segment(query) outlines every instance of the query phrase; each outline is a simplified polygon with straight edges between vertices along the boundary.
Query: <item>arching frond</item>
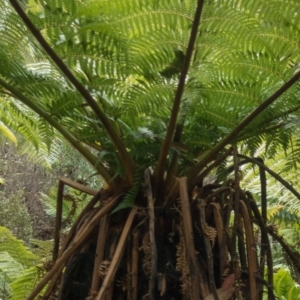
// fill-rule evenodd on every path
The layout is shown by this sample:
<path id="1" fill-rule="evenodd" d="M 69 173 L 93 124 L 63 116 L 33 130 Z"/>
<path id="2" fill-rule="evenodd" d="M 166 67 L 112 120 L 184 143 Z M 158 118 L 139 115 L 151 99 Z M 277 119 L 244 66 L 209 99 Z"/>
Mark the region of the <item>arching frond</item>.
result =
<path id="1" fill-rule="evenodd" d="M 0 121 L 0 131 L 2 134 L 4 136 L 14 143 L 16 146 L 17 142 L 17 139 L 11 130 L 9 130 L 9 128 L 5 125 L 4 124 L 4 123 Z"/>
<path id="2" fill-rule="evenodd" d="M 38 1 L 27 6 L 27 13 L 50 45 L 87 89 L 110 120 L 116 133 L 124 142 L 129 152 L 133 153 L 138 164 L 145 157 L 136 148 L 135 141 L 128 132 L 144 127 L 162 137 L 164 132 L 158 133 L 154 127 L 156 123 L 163 122 L 162 131 L 166 128 L 186 50 L 196 2 L 175 0 L 170 1 L 130 0 L 122 1 L 108 0 L 82 2 L 66 0 L 54 1 Z M 184 125 L 183 142 L 194 154 L 210 149 L 238 124 L 255 108 L 274 92 L 298 70 L 299 53 L 299 17 L 297 13 L 297 2 L 290 0 L 263 2 L 240 0 L 222 1 L 216 0 L 205 3 L 181 106 L 181 114 Z M 107 154 L 98 157 L 112 157 L 110 168 L 120 168 L 118 154 L 112 142 L 108 140 L 103 125 L 89 105 L 46 55 L 6 2 L 2 0 L 1 5 L 6 16 L 0 22 L 0 77 L 20 91 L 79 140 Z M 290 145 L 290 138 L 298 126 L 290 120 L 298 116 L 300 84 L 295 84 L 231 142 L 244 141 L 253 154 L 260 146 L 262 141 L 266 139 L 269 153 L 275 154 L 279 144 L 286 150 Z M 1 87 L 1 92 L 5 100 L 2 108 L 19 115 L 18 120 L 24 120 L 18 128 L 38 147 L 37 134 L 49 148 L 53 138 L 53 129 L 38 118 L 33 119 L 33 123 L 26 119 L 27 111 L 13 102 L 11 93 Z M 3 122 L 12 129 L 12 122 L 4 117 Z M 150 119 L 158 119 L 161 121 L 148 123 Z M 151 157 L 151 163 L 156 160 Z"/>

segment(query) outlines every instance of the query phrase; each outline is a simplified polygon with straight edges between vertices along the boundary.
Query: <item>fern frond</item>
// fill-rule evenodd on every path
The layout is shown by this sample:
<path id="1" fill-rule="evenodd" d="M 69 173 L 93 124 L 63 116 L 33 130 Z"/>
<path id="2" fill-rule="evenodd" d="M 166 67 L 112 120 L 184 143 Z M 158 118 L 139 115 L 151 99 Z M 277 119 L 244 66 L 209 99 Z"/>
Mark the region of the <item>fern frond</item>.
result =
<path id="1" fill-rule="evenodd" d="M 12 260 L 15 260 L 17 264 L 22 266 L 23 268 L 24 269 L 31 266 L 35 263 L 34 262 L 38 260 L 38 257 L 29 251 L 27 247 L 24 246 L 22 241 L 17 239 L 11 234 L 9 230 L 3 227 L 0 227 L 0 241 L 1 239 L 0 248 L 0 252 L 5 252 L 10 256 Z"/>
<path id="2" fill-rule="evenodd" d="M 73 0 L 45 1 L 31 1 L 27 11 L 31 19 L 47 41 L 95 99 L 112 123 L 116 131 L 132 154 L 137 165 L 154 165 L 160 145 L 159 139 L 163 138 L 168 121 L 178 78 L 188 42 L 196 1 L 166 0 L 159 1 L 143 0 L 108 1 L 108 0 L 81 2 Z M 213 0 L 205 4 L 181 107 L 184 123 L 183 142 L 190 150 L 191 155 L 179 158 L 185 170 L 191 165 L 192 156 L 212 148 L 219 141 L 267 97 L 291 77 L 299 68 L 299 24 L 300 18 L 296 12 L 298 7 L 297 0 L 267 1 L 262 3 L 252 0 Z M 0 76 L 36 103 L 79 141 L 88 145 L 95 145 L 95 149 L 106 152 L 96 153 L 116 176 L 122 176 L 123 170 L 116 152 L 101 123 L 81 96 L 61 74 L 42 50 L 5 0 L 0 0 L 0 7 L 4 15 L 0 22 Z M 256 118 L 232 143 L 244 141 L 249 153 L 254 154 L 266 139 L 265 147 L 271 157 L 275 157 L 281 149 L 288 150 L 291 138 L 297 131 L 296 121 L 299 115 L 298 102 L 300 94 L 300 84 L 296 84 L 283 95 L 267 110 Z M 0 107 L 3 111 L 3 124 L 15 132 L 20 132 L 43 152 L 49 150 L 55 134 L 54 130 L 13 98 L 4 88 L 0 88 L 1 96 Z M 144 137 L 139 141 L 133 139 L 135 131 L 143 127 L 154 133 L 155 137 Z M 294 144 L 294 159 L 297 159 L 298 144 Z M 14 119 L 19 126 L 12 125 Z"/>
<path id="3" fill-rule="evenodd" d="M 44 166 L 47 168 L 51 168 L 58 160 L 60 156 L 61 147 L 60 145 L 61 141 L 60 140 L 56 138 L 55 140 L 51 140 L 51 142 L 53 142 L 49 148 L 46 144 L 40 142 L 39 145 L 39 149 L 37 150 L 31 143 L 27 142 L 26 141 L 21 144 L 19 148 L 20 153 L 27 156 L 28 160 L 33 162 Z"/>
<path id="4" fill-rule="evenodd" d="M 31 244 L 35 247 L 31 250 L 35 253 L 34 254 L 43 259 L 44 262 L 51 261 L 52 257 L 53 245 L 54 244 L 53 240 L 45 240 L 47 241 L 34 239 L 31 242 Z"/>
<path id="5" fill-rule="evenodd" d="M 42 274 L 40 273 L 39 268 L 41 268 L 41 265 L 36 265 L 38 266 L 33 266 L 25 270 L 24 270 L 19 273 L 17 278 L 9 285 L 10 291 L 10 298 L 8 299 L 15 300 L 21 300 L 26 299 L 32 290 L 37 284 L 40 279 Z"/>
<path id="6" fill-rule="evenodd" d="M 135 203 L 136 197 L 140 190 L 143 177 L 143 171 L 141 170 L 137 170 L 135 173 L 135 180 L 132 187 L 131 188 L 126 194 L 123 199 L 118 205 L 112 212 L 112 214 L 115 213 L 120 210 L 127 208 L 131 208 L 133 207 Z"/>
<path id="7" fill-rule="evenodd" d="M 0 121 L 0 131 L 2 134 L 3 135 L 11 141 L 16 145 L 17 145 L 17 139 L 16 137 L 10 129 L 9 131 L 9 128 L 3 124 L 4 123 Z"/>
<path id="8" fill-rule="evenodd" d="M 274 218 L 278 213 L 280 210 L 284 208 L 284 206 L 282 205 L 276 205 L 276 204 L 272 206 L 268 206 L 267 217 L 269 219 L 274 219 Z"/>
<path id="9" fill-rule="evenodd" d="M 0 254 L 0 269 L 3 274 L 4 272 L 7 278 L 8 278 L 10 282 L 14 280 L 20 273 L 23 269 L 24 271 L 24 266 L 19 262 L 12 257 L 9 253 L 5 251 L 1 251 Z"/>
<path id="10" fill-rule="evenodd" d="M 279 297 L 281 297 L 286 300 L 294 300 L 300 299 L 300 289 L 294 281 L 288 271 L 283 269 L 278 270 L 274 275 L 274 286 L 275 294 Z"/>

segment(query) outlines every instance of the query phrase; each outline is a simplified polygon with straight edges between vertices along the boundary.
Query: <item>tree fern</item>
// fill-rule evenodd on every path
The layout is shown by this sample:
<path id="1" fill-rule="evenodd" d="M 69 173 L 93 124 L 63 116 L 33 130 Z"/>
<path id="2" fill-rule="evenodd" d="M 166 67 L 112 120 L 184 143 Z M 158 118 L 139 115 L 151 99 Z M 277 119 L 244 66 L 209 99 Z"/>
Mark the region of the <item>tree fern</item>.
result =
<path id="1" fill-rule="evenodd" d="M 154 183 L 157 193 L 156 206 L 172 210 L 179 192 L 182 203 L 179 210 L 190 206 L 189 195 L 196 184 L 201 185 L 201 174 L 230 144 L 239 145 L 243 152 L 261 156 L 276 169 L 286 171 L 292 166 L 284 164 L 284 154 L 291 158 L 297 155 L 299 145 L 296 137 L 298 133 L 297 122 L 299 115 L 299 81 L 291 86 L 299 76 L 297 63 L 299 59 L 299 21 L 297 1 L 289 0 L 260 2 L 252 0 L 221 0 L 205 1 L 202 12 L 203 1 L 157 0 L 94 1 L 52 0 L 31 2 L 27 7 L 23 2 L 27 14 L 23 14 L 16 0 L 9 0 L 27 26 L 23 24 L 5 0 L 0 1 L 4 17 L 0 22 L 0 80 L 3 110 L 17 116 L 18 127 L 37 148 L 41 140 L 49 148 L 57 130 L 66 139 L 94 166 L 110 187 L 106 192 L 117 195 L 120 187 L 126 191 L 124 199 L 114 211 L 140 203 L 141 181 L 138 169 L 154 166 Z M 245 206 L 242 212 L 246 229 L 247 254 L 243 246 L 243 234 L 236 236 L 236 230 L 229 230 L 232 237 L 231 257 L 241 258 L 241 266 L 249 264 L 249 289 L 253 297 L 257 295 L 255 277 L 258 273 L 264 278 L 264 262 L 271 263 L 271 249 L 262 249 L 268 244 L 266 228 L 251 196 L 239 189 L 239 175 L 236 171 L 234 183 L 223 182 L 231 193 L 219 199 L 220 211 L 210 218 L 213 225 L 222 220 L 218 214 L 227 209 L 223 219 L 228 217 L 235 197 L 234 211 L 236 224 L 239 217 L 239 203 L 252 205 L 261 230 L 261 265 L 258 272 L 252 268 L 258 259 L 251 238 L 252 222 Z M 216 257 L 207 243 L 208 266 L 202 275 L 196 269 L 198 257 L 192 260 L 195 251 L 194 242 L 187 239 L 193 236 L 191 229 L 199 230 L 193 214 L 187 218 L 188 208 L 174 218 L 172 234 L 183 224 L 177 240 L 186 235 L 185 248 L 191 250 L 184 255 L 183 243 L 170 250 L 184 260 L 177 264 L 191 269 L 186 274 L 199 274 L 188 287 L 180 287 L 184 291 L 192 290 L 194 299 L 205 298 L 208 290 L 201 294 L 197 289 L 199 280 L 209 275 L 209 283 L 215 281 L 211 273 L 224 273 L 211 267 Z M 268 178 L 272 194 L 273 217 L 280 214 L 283 206 L 292 214 L 297 215 L 297 206 L 288 193 Z M 164 228 L 149 200 L 149 244 L 144 231 L 143 244 L 145 250 L 150 243 L 154 262 L 156 250 L 155 226 Z M 62 253 L 66 261 L 70 259 L 72 251 L 81 251 L 85 235 L 93 226 L 83 226 L 83 230 L 78 237 L 74 226 L 70 240 L 75 236 L 75 246 Z M 115 255 L 103 282 L 103 287 L 99 292 L 99 298 L 112 283 L 116 268 L 121 263 L 121 255 Z M 244 182 L 250 182 L 249 189 L 256 197 L 260 195 L 260 182 L 254 178 L 252 168 L 244 167 Z M 47 276 L 53 286 L 63 267 L 57 263 Z M 136 211 L 134 207 L 120 239 L 126 241 Z M 150 285 L 156 286 L 156 266 L 153 262 Z M 180 192 L 175 185 L 177 176 L 187 176 L 187 184 L 180 178 Z M 235 255 L 236 240 L 240 243 L 238 249 L 243 255 Z M 117 253 L 123 253 L 124 245 L 120 242 Z M 225 170 L 225 160 L 218 164 L 220 170 Z M 70 210 L 73 214 L 77 201 L 72 201 Z M 3 115 L 3 122 L 12 129 L 12 125 Z M 183 131 L 174 132 L 176 125 L 182 125 Z M 272 274 L 270 265 L 268 280 L 272 286 Z M 100 224 L 101 231 L 106 228 L 105 220 Z M 295 180 L 286 172 L 288 181 Z M 109 205 L 115 204 L 118 200 L 113 198 Z M 182 145 L 181 149 L 175 148 L 174 143 Z M 92 221 L 98 224 L 97 213 Z M 224 230 L 219 227 L 220 238 Z"/>

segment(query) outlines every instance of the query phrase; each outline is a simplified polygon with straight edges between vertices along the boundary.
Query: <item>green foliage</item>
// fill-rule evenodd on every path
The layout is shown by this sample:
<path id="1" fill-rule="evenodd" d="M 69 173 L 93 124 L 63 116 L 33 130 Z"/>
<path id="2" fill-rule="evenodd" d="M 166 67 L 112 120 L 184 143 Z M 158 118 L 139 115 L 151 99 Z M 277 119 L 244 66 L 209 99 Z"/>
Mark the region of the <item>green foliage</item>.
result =
<path id="1" fill-rule="evenodd" d="M 39 142 L 39 145 L 38 150 L 30 141 L 23 139 L 25 138 L 20 138 L 21 142 L 20 141 L 19 146 L 17 149 L 18 153 L 23 154 L 21 155 L 26 155 L 26 157 L 30 162 L 35 163 L 48 169 L 52 169 L 54 164 L 56 164 L 60 157 L 61 146 L 60 146 L 62 142 L 59 138 L 56 138 L 55 143 L 50 146 L 52 147 L 48 148 L 45 144 Z"/>
<path id="2" fill-rule="evenodd" d="M 268 212 L 270 220 L 275 220 L 291 225 L 299 216 L 300 208 L 298 199 L 294 195 L 272 176 L 266 173 L 267 181 L 267 188 L 269 208 L 273 210 Z M 285 151 L 282 147 L 278 147 L 276 150 L 268 152 L 266 156 L 266 141 L 260 145 L 260 146 L 252 155 L 256 157 L 260 157 L 264 160 L 264 164 L 282 177 L 298 191 L 300 190 L 299 180 L 298 179 L 297 170 L 299 163 L 294 160 L 294 164 L 291 168 L 290 162 L 291 158 L 293 155 L 293 149 L 290 148 Z M 259 179 L 259 172 L 258 167 L 253 167 L 252 164 L 248 164 L 241 167 L 243 180 L 241 183 L 259 199 L 261 190 Z"/>
<path id="3" fill-rule="evenodd" d="M 267 215 L 268 224 L 273 227 L 289 246 L 295 251 L 299 252 L 300 240 L 299 241 L 300 228 L 298 223 L 300 215 L 300 200 L 272 176 L 266 173 L 267 183 L 266 182 L 267 194 L 267 200 L 268 204 Z M 263 158 L 264 164 L 291 184 L 296 191 L 300 190 L 298 179 L 297 171 L 289 166 L 289 160 L 292 153 L 292 149 L 285 150 L 279 147 L 268 157 L 265 153 L 266 143 L 263 143 L 254 154 L 254 156 Z M 241 167 L 242 180 L 241 182 L 242 186 L 251 192 L 257 201 L 258 206 L 260 206 L 261 188 L 259 174 L 259 169 L 251 164 L 246 164 Z M 294 279 L 298 277 L 298 273 L 293 266 L 289 258 L 278 243 L 273 240 L 272 251 L 274 265 L 274 269 L 283 268 L 288 268 Z M 294 166 L 298 167 L 298 162 L 294 160 Z"/>
<path id="4" fill-rule="evenodd" d="M 9 230 L 3 227 L 0 227 L 0 284 L 1 282 L 0 291 L 0 295 L 3 299 L 7 299 L 9 293 L 9 299 L 15 300 L 24 298 L 35 284 L 38 277 L 38 269 L 34 266 L 40 258 L 28 250 L 28 248 L 24 246 L 22 241 L 17 239 L 11 234 Z M 29 274 L 30 270 L 31 276 L 30 281 L 23 281 L 25 274 Z"/>
<path id="5" fill-rule="evenodd" d="M 3 124 L 3 122 L 0 122 L 0 130 L 1 134 L 7 138 L 7 139 L 11 141 L 16 145 L 17 145 L 17 140 L 14 134 L 10 131 L 8 127 Z"/>
<path id="6" fill-rule="evenodd" d="M 18 277 L 9 285 L 10 291 L 9 300 L 21 300 L 26 299 L 26 298 L 30 293 L 40 279 L 42 274 L 39 274 L 39 269 L 37 268 L 42 267 L 37 265 L 21 271 Z"/>
<path id="7" fill-rule="evenodd" d="M 300 288 L 295 282 L 290 275 L 288 271 L 281 269 L 274 274 L 274 287 L 275 293 L 278 298 L 278 299 L 285 300 L 295 300 L 300 299 Z"/>
<path id="8" fill-rule="evenodd" d="M 7 277 L 6 279 L 5 273 L 4 275 L 1 271 L 0 273 L 0 298 L 1 300 L 5 300 L 8 299 L 9 295 L 8 286 Z"/>
<path id="9" fill-rule="evenodd" d="M 33 248 L 31 249 L 33 253 L 38 259 L 34 265 L 28 268 L 21 270 L 16 279 L 11 282 L 9 286 L 10 293 L 9 294 L 9 300 L 22 300 L 26 298 L 42 277 L 45 271 L 44 266 L 45 265 L 41 263 L 46 263 L 52 260 L 53 241 L 32 240 L 31 244 L 32 244 Z"/>
<path id="10" fill-rule="evenodd" d="M 52 260 L 53 244 L 53 240 L 40 240 L 34 239 L 32 240 L 31 241 L 31 251 L 45 262 L 50 261 Z"/>
<path id="11" fill-rule="evenodd" d="M 66 0 L 54 1 L 31 1 L 27 8 L 27 13 L 52 47 L 87 89 L 110 120 L 114 129 L 123 140 L 137 165 L 155 165 L 160 145 L 165 133 L 174 94 L 178 81 L 178 75 L 186 49 L 196 1 L 156 1 L 108 0 L 80 2 Z M 189 149 L 189 157 L 180 163 L 189 167 L 191 162 L 198 154 L 210 149 L 260 103 L 293 75 L 299 68 L 297 64 L 300 58 L 298 48 L 299 32 L 297 6 L 293 0 L 259 2 L 254 0 L 230 1 L 215 1 L 205 3 L 194 54 L 183 97 L 181 111 L 184 116 L 185 129 L 182 138 L 183 142 Z M 123 176 L 123 171 L 115 148 L 95 114 L 79 93 L 71 86 L 40 48 L 6 1 L 2 0 L 0 6 L 4 13 L 0 25 L 0 45 L 1 52 L 0 77 L 23 94 L 47 114 L 48 122 L 51 117 L 83 144 L 93 147 L 102 164 L 115 176 Z M 271 156 L 282 146 L 284 150 L 291 146 L 291 136 L 298 130 L 299 86 L 299 82 L 258 117 L 232 142 L 243 141 L 249 152 L 254 153 L 265 139 L 267 150 Z M 23 134 L 38 148 L 49 148 L 58 133 L 38 115 L 22 105 L 12 94 L 2 87 L 0 105 L 5 124 Z M 137 140 L 132 133 L 138 132 L 140 127 L 155 134 L 155 138 L 144 136 Z M 299 157 L 299 141 L 294 144 L 294 158 Z"/>
<path id="12" fill-rule="evenodd" d="M 51 257 L 53 243 L 49 241 L 45 241 L 33 240 L 34 249 L 32 249 L 35 253 L 31 252 L 28 248 L 24 246 L 23 241 L 14 237 L 9 230 L 3 227 L 0 227 L 0 297 L 4 300 L 24 300 L 33 288 L 37 284 L 44 272 L 42 264 L 48 261 Z"/>
<path id="13" fill-rule="evenodd" d="M 33 265 L 38 259 L 38 257 L 29 251 L 27 247 L 24 246 L 22 241 L 17 239 L 11 234 L 9 230 L 3 227 L 0 227 L 1 240 L 0 247 L 0 252 L 2 253 L 6 253 L 7 257 L 10 256 L 11 258 L 12 259 L 16 261 L 16 266 L 18 266 L 18 268 L 22 268 L 24 269 Z M 2 269 L 3 271 L 7 271 L 11 272 L 10 270 L 6 269 Z"/>
<path id="14" fill-rule="evenodd" d="M 143 170 L 137 170 L 135 173 L 135 178 L 133 186 L 131 188 L 126 194 L 121 202 L 112 212 L 112 214 L 122 209 L 129 208 L 133 207 L 135 203 L 136 199 L 137 196 L 140 190 L 143 178 Z"/>
<path id="15" fill-rule="evenodd" d="M 3 192 L 0 192 L 0 226 L 6 227 L 6 228 L 10 229 L 13 234 L 18 238 L 24 240 L 28 245 L 32 236 L 32 230 L 31 219 L 24 201 L 24 194 L 21 190 L 14 193 L 16 194 L 11 194 L 9 198 L 5 197 Z"/>
<path id="16" fill-rule="evenodd" d="M 63 219 L 65 229 L 70 227 L 81 211 L 85 206 L 90 199 L 90 196 L 86 194 L 71 188 L 65 187 L 65 191 L 64 195 L 63 202 L 62 221 Z M 57 192 L 57 188 L 53 187 L 50 190 L 48 195 L 41 192 L 42 199 L 41 200 L 43 204 L 46 214 L 55 219 L 56 215 Z"/>
<path id="17" fill-rule="evenodd" d="M 66 177 L 79 182 L 87 185 L 92 188 L 98 189 L 102 186 L 103 182 L 99 177 L 91 165 L 76 151 L 68 144 L 64 141 L 60 141 L 60 142 L 56 144 L 56 153 L 55 158 L 51 163 L 51 169 L 57 173 L 58 173 L 60 177 Z M 51 148 L 51 154 L 53 151 Z"/>

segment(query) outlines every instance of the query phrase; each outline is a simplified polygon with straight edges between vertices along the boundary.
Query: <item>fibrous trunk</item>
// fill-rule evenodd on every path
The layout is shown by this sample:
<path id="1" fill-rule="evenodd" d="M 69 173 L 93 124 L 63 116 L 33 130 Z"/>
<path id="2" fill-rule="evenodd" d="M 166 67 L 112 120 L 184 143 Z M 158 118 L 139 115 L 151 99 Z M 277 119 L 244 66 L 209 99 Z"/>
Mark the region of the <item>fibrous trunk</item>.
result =
<path id="1" fill-rule="evenodd" d="M 111 214 L 124 195 L 109 196 L 106 192 L 96 194 L 79 218 L 62 244 L 52 268 L 28 299 L 34 299 L 46 284 L 49 283 L 42 299 L 80 300 L 87 299 L 105 300 L 112 299 L 206 299 L 215 299 L 226 300 L 231 298 L 238 299 L 262 299 L 264 287 L 268 292 L 269 299 L 275 299 L 272 289 L 272 263 L 271 250 L 265 220 L 261 215 L 251 194 L 240 188 L 240 175 L 237 158 L 234 151 L 233 176 L 220 183 L 215 179 L 202 178 L 201 182 L 189 192 L 186 177 L 176 178 L 172 190 L 160 205 L 156 200 L 155 190 L 151 183 L 153 179 L 149 169 L 145 169 L 143 182 L 134 206 Z"/>

